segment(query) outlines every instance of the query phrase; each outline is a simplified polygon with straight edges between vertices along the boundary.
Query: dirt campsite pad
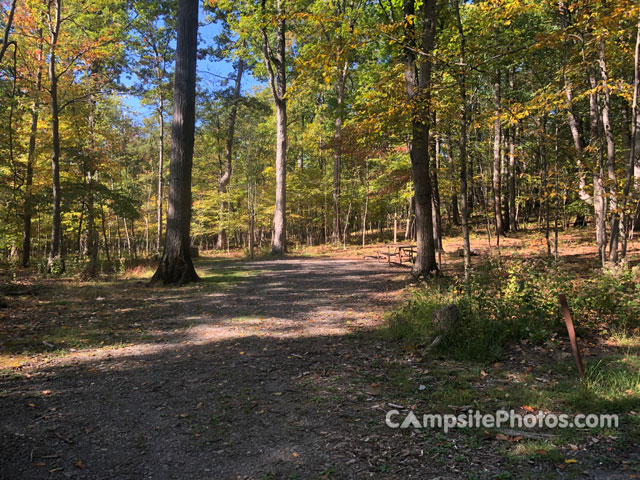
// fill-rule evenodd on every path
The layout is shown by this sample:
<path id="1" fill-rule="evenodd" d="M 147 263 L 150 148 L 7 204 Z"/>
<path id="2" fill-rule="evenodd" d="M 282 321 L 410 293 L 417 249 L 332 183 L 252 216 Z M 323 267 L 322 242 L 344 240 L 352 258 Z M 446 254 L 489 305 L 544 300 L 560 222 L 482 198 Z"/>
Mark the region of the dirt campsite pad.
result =
<path id="1" fill-rule="evenodd" d="M 204 281 L 181 289 L 149 288 L 141 282 L 126 281 L 78 286 L 47 284 L 3 311 L 5 365 L 0 382 L 0 479 L 90 478 L 101 479 L 171 479 L 512 478 L 510 471 L 526 471 L 521 478 L 629 478 L 638 459 L 626 456 L 624 466 L 614 440 L 601 439 L 592 445 L 567 448 L 572 460 L 558 459 L 514 465 L 504 451 L 514 437 L 496 438 L 495 432 L 394 430 L 384 425 L 387 410 L 409 411 L 414 393 L 456 380 L 456 366 L 444 362 L 436 375 L 420 356 L 384 339 L 378 331 L 385 310 L 392 306 L 406 283 L 406 271 L 383 263 L 333 259 L 291 259 L 249 262 L 200 260 Z M 22 338 L 32 338 L 32 343 L 18 344 L 8 331 L 19 330 Z M 493 375 L 476 371 L 479 382 L 492 382 Z M 456 406 L 459 399 L 452 395 L 444 402 Z M 604 464 L 594 452 L 599 452 L 612 463 Z M 19 349 L 32 352 L 21 356 Z"/>

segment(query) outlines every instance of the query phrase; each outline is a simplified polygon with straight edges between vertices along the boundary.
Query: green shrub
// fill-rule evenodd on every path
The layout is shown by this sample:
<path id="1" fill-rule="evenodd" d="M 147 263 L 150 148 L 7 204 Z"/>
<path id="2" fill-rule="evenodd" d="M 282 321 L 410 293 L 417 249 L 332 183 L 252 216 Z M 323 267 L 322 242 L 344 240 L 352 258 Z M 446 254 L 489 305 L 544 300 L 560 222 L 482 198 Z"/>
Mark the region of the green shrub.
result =
<path id="1" fill-rule="evenodd" d="M 561 270 L 558 265 L 546 260 L 510 261 L 503 266 L 490 262 L 480 268 L 468 284 L 452 280 L 440 279 L 413 291 L 410 298 L 387 318 L 387 330 L 393 337 L 424 345 L 430 343 L 438 334 L 442 337 L 437 349 L 438 353 L 455 359 L 491 362 L 499 359 L 508 345 L 524 340 L 539 344 L 550 340 L 554 335 L 565 331 L 558 299 L 559 293 L 567 293 L 574 320 L 580 327 L 597 328 L 606 317 L 607 325 L 626 328 L 637 327 L 640 314 L 638 272 L 626 269 L 603 273 L 585 282 L 572 281 L 572 274 Z M 448 304 L 455 304 L 460 313 L 461 320 L 452 331 L 437 332 L 432 322 L 432 312 Z"/>

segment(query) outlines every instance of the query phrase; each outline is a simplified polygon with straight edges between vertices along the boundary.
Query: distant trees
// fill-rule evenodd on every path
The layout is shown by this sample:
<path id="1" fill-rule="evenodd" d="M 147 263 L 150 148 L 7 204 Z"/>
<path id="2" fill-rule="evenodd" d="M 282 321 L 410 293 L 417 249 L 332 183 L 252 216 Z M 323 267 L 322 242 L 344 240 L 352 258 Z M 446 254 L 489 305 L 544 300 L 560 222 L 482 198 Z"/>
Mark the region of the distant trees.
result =
<path id="1" fill-rule="evenodd" d="M 346 244 L 382 240 L 417 242 L 419 252 L 413 273 L 420 277 L 436 270 L 442 232 L 461 236 L 467 274 L 471 274 L 470 238 L 482 232 L 495 255 L 501 239 L 517 230 L 539 229 L 545 234 L 547 255 L 558 252 L 559 232 L 573 224 L 591 227 L 601 262 L 623 262 L 640 221 L 637 58 L 638 15 L 636 2 L 535 2 L 387 1 L 369 3 L 356 0 L 222 0 L 206 3 L 207 21 L 220 23 L 214 38 L 200 43 L 198 55 L 228 62 L 234 68 L 221 77 L 215 72 L 202 83 L 196 108 L 193 228 L 185 238 L 188 197 L 184 174 L 189 169 L 187 131 L 179 128 L 175 146 L 182 179 L 173 184 L 173 239 L 163 281 L 185 281 L 195 273 L 182 253 L 192 243 L 203 248 L 253 247 L 281 255 L 289 244 Z M 165 115 L 172 101 L 176 1 L 123 3 L 119 0 L 16 2 L 3 3 L 2 47 L 6 53 L 0 63 L 0 253 L 18 262 L 60 273 L 67 255 L 90 276 L 104 269 L 123 268 L 125 258 L 150 255 L 159 249 L 165 227 L 167 131 Z M 119 98 L 121 90 L 138 96 L 144 108 L 134 115 Z"/>

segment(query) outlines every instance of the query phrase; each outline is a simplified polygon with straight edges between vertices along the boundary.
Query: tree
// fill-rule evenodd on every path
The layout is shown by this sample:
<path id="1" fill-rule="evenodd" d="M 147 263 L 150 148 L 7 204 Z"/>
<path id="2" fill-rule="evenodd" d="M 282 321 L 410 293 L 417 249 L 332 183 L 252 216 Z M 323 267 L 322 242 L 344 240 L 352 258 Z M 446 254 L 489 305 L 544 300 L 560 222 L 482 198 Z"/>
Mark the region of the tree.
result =
<path id="1" fill-rule="evenodd" d="M 409 148 L 413 173 L 417 245 L 417 252 L 412 271 L 415 277 L 421 276 L 437 270 L 435 255 L 435 244 L 433 236 L 432 199 L 429 159 L 430 96 L 432 64 L 431 53 L 434 46 L 436 14 L 435 0 L 424 0 L 422 5 L 423 21 L 422 31 L 418 41 L 415 26 L 416 20 L 414 0 L 405 0 L 403 7 L 405 27 L 407 40 L 403 46 L 405 86 L 411 109 L 411 137 Z M 421 51 L 419 56 L 415 51 Z"/>
<path id="2" fill-rule="evenodd" d="M 199 279 L 192 262 L 190 244 L 191 211 L 192 207 L 191 182 L 194 146 L 195 116 L 196 69 L 197 55 L 198 0 L 180 0 L 178 7 L 176 61 L 174 85 L 174 96 L 172 126 L 172 142 L 169 187 L 169 204 L 163 256 L 151 282 L 172 283 L 182 285 Z"/>
<path id="3" fill-rule="evenodd" d="M 40 97 L 42 85 L 44 62 L 44 42 L 42 25 L 35 18 L 34 27 L 28 33 L 31 35 L 35 34 L 37 41 L 37 46 L 35 82 L 35 86 L 31 94 L 33 101 L 31 111 L 31 119 L 28 148 L 25 182 L 23 226 L 22 263 L 23 267 L 28 267 L 30 263 L 32 232 L 32 217 L 33 213 L 32 196 L 32 192 L 34 168 L 36 153 L 36 146 L 38 127 L 38 123 L 40 112 Z"/>
<path id="4" fill-rule="evenodd" d="M 265 64 L 269 77 L 269 83 L 275 104 L 276 112 L 276 193 L 273 225 L 272 254 L 282 254 L 286 252 L 286 169 L 287 147 L 287 131 L 286 64 L 285 41 L 286 28 L 285 13 L 285 0 L 276 0 L 275 16 L 275 51 L 271 46 L 267 26 L 271 23 L 267 15 L 266 0 L 261 0 L 261 27 L 263 42 L 263 51 Z"/>
<path id="5" fill-rule="evenodd" d="M 459 0 L 453 0 L 457 27 L 460 38 L 459 55 L 460 71 L 457 77 L 458 82 L 461 106 L 460 135 L 459 143 L 460 157 L 460 187 L 461 209 L 461 220 L 463 239 L 463 253 L 464 257 L 465 279 L 469 279 L 471 263 L 471 253 L 469 235 L 469 209 L 467 179 L 467 129 L 468 113 L 466 61 L 466 46 L 465 33 L 460 14 Z"/>
<path id="6" fill-rule="evenodd" d="M 8 14 L 7 19 L 5 26 L 1 44 L 0 45 L 0 63 L 10 45 L 14 45 L 17 49 L 17 45 L 15 41 L 10 41 L 9 38 L 12 27 L 13 21 L 14 16 L 16 8 L 17 0 L 12 0 L 11 6 Z"/>
<path id="7" fill-rule="evenodd" d="M 49 45 L 49 70 L 48 68 L 51 120 L 52 155 L 51 159 L 52 171 L 52 227 L 50 251 L 47 266 L 49 272 L 57 271 L 61 273 L 65 268 L 61 248 L 62 237 L 61 214 L 60 158 L 59 110 L 58 95 L 58 82 L 60 74 L 56 71 L 57 65 L 56 52 L 60 35 L 62 8 L 62 0 L 51 0 L 48 4 L 48 21 L 50 34 Z"/>
<path id="8" fill-rule="evenodd" d="M 228 126 L 225 150 L 225 169 L 218 181 L 218 190 L 223 196 L 227 191 L 227 187 L 231 179 L 233 168 L 233 149 L 236 119 L 237 115 L 238 105 L 241 95 L 241 86 L 244 69 L 244 59 L 239 58 L 237 63 L 235 84 L 233 92 L 231 108 L 229 113 Z M 218 242 L 217 247 L 224 250 L 228 245 L 227 234 L 222 221 L 219 221 Z M 221 212 L 225 210 L 226 202 L 222 201 L 220 205 Z"/>

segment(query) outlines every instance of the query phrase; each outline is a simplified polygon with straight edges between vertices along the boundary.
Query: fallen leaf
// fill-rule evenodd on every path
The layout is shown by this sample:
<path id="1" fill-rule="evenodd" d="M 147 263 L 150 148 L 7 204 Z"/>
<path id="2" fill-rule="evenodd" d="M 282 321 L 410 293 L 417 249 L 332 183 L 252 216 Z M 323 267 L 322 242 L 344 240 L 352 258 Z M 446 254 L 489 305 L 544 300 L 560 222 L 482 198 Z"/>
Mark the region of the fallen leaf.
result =
<path id="1" fill-rule="evenodd" d="M 203 406 L 203 402 L 199 402 L 196 407 L 196 409 L 201 409 Z"/>
<path id="2" fill-rule="evenodd" d="M 497 440 L 505 441 L 509 441 L 509 437 L 503 434 L 497 434 L 496 437 Z"/>
<path id="3" fill-rule="evenodd" d="M 523 407 L 522 405 L 522 409 L 528 412 L 533 413 L 534 411 L 534 410 L 531 406 L 525 405 Z"/>
<path id="4" fill-rule="evenodd" d="M 82 460 L 78 460 L 75 462 L 75 466 L 80 469 L 86 469 L 86 467 Z"/>

